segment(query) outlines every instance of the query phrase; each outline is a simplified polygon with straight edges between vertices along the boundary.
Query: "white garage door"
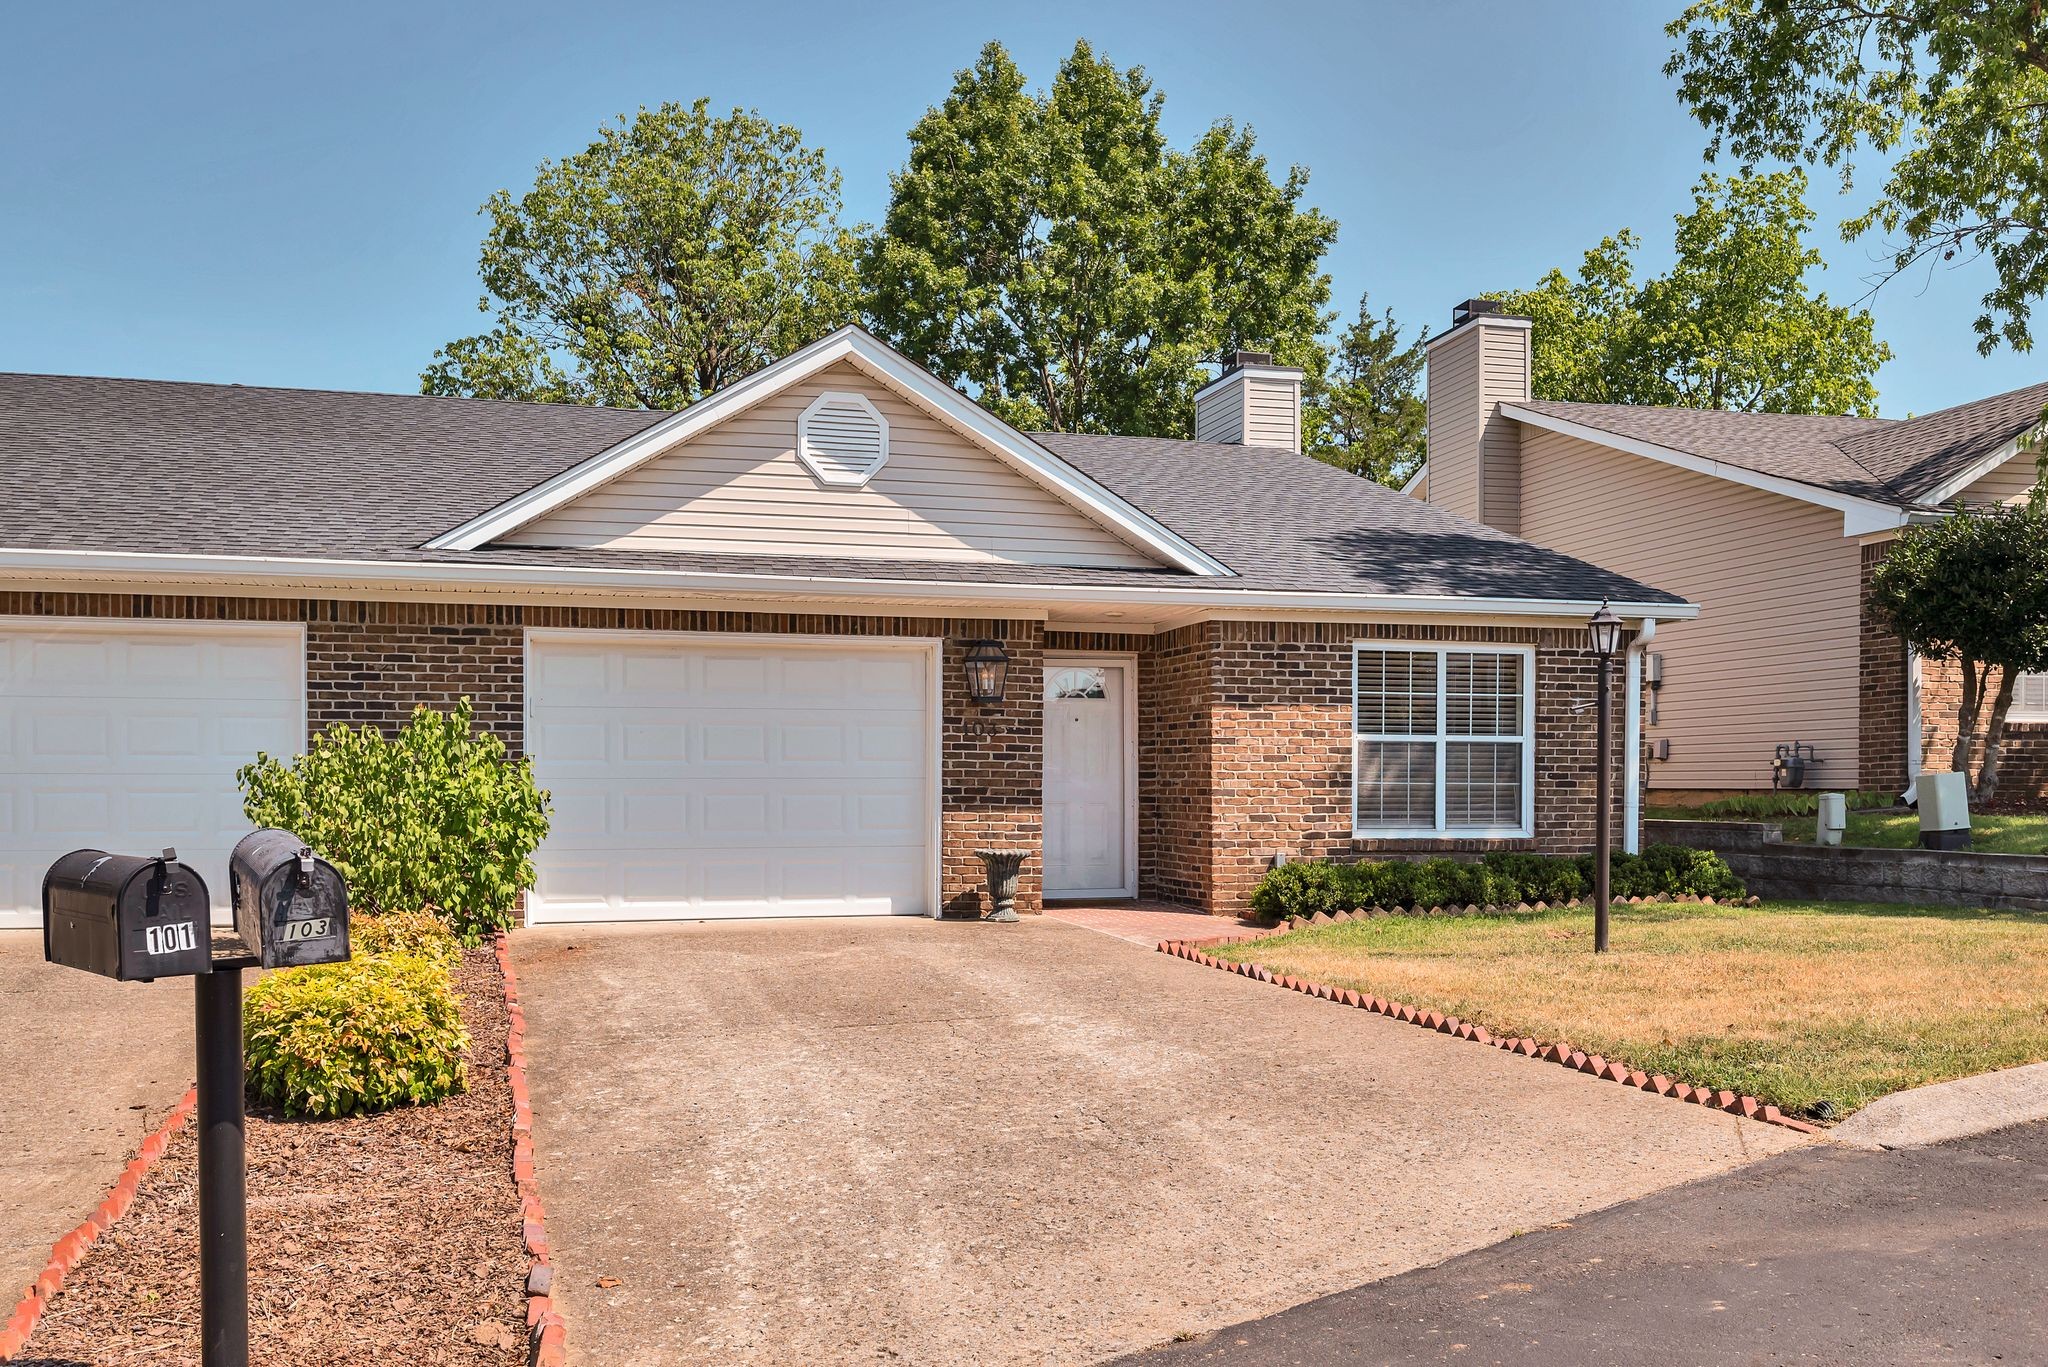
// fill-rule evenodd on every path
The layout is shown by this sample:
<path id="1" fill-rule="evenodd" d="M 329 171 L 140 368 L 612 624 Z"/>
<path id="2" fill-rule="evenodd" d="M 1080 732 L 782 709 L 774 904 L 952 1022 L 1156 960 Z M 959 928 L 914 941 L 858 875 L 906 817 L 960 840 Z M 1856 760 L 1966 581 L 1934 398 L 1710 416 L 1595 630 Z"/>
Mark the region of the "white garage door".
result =
<path id="1" fill-rule="evenodd" d="M 535 632 L 529 635 L 527 733 L 539 782 L 553 794 L 552 831 L 537 856 L 538 882 L 527 912 L 532 922 L 766 916 L 927 914 L 934 894 L 933 653 L 929 643 L 765 642 L 761 638 Z"/>
<path id="2" fill-rule="evenodd" d="M 246 829 L 234 774 L 260 750 L 290 756 L 304 748 L 303 635 L 298 626 L 0 622 L 0 925 L 39 925 L 42 874 L 57 856 L 85 846 L 149 855 L 169 845 L 206 880 L 217 908 L 225 908 L 227 855 Z"/>

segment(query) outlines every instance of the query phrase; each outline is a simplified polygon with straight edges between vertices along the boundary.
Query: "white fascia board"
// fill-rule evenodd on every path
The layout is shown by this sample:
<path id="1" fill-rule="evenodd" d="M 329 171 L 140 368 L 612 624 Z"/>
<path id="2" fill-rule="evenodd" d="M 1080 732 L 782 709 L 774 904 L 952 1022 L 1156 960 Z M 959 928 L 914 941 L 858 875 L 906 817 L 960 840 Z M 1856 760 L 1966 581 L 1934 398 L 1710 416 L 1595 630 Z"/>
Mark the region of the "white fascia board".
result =
<path id="1" fill-rule="evenodd" d="M 1925 505 L 1937 507 L 1956 498 L 1972 484 L 1994 472 L 2020 453 L 2020 438 L 2016 436 L 2001 448 L 1973 463 L 1963 471 L 1929 491 L 1920 501 Z"/>
<path id="2" fill-rule="evenodd" d="M 1516 421 L 1665 464 L 1839 511 L 1844 515 L 1844 537 L 1854 537 L 1905 524 L 1908 510 L 1898 505 L 1874 501 L 1759 472 L 1538 412 L 1514 403 L 1503 403 L 1498 411 Z"/>
<path id="3" fill-rule="evenodd" d="M 1416 486 L 1426 479 L 1428 471 L 1428 464 L 1426 459 L 1399 489 L 1401 493 L 1413 496 Z"/>
<path id="4" fill-rule="evenodd" d="M 1196 390 L 1194 397 L 1197 401 L 1205 394 L 1228 382 L 1251 378 L 1265 378 L 1296 382 L 1302 381 L 1305 374 L 1303 368 L 1277 365 L 1249 365 L 1225 371 Z"/>
<path id="5" fill-rule="evenodd" d="M 726 596 L 1028 605 L 1033 608 L 1089 604 L 1248 611 L 1306 611 L 1335 614 L 1432 614 L 1583 618 L 1597 609 L 1600 599 L 1466 597 L 1454 595 L 1345 593 L 1246 589 L 1213 580 L 1183 588 L 924 580 L 892 581 L 828 575 L 785 575 L 546 565 L 506 565 L 243 556 L 172 555 L 107 551 L 0 549 L 0 582 L 24 579 L 224 586 L 274 592 L 290 589 L 400 590 L 418 592 L 624 593 L 640 596 Z M 1611 609 L 1626 618 L 1686 619 L 1699 614 L 1696 604 L 1614 602 Z"/>
<path id="6" fill-rule="evenodd" d="M 1534 329 L 1532 319 L 1506 315 L 1481 314 L 1472 316 L 1467 322 L 1426 339 L 1424 345 L 1425 356 L 1441 344 L 1454 339 L 1461 339 L 1476 332 L 1481 327 L 1509 328 L 1526 331 Z"/>
<path id="7" fill-rule="evenodd" d="M 1062 499 L 1183 570 L 1207 577 L 1230 577 L 1232 570 L 1130 503 L 1126 502 L 861 329 L 849 325 L 588 459 L 427 543 L 428 550 L 473 550 L 510 533 L 784 389 L 845 358 L 935 412 L 991 452 Z"/>

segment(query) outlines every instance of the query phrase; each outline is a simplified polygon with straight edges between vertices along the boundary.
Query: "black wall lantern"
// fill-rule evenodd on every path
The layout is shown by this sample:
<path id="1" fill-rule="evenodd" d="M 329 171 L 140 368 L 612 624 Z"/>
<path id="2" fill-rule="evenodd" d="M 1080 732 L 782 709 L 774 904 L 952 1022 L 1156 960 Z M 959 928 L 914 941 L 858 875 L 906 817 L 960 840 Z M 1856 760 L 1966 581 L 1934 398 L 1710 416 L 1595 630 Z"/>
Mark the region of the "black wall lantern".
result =
<path id="1" fill-rule="evenodd" d="M 1001 705 L 1005 697 L 1009 657 L 998 640 L 976 640 L 968 642 L 964 663 L 969 700 L 979 706 Z"/>

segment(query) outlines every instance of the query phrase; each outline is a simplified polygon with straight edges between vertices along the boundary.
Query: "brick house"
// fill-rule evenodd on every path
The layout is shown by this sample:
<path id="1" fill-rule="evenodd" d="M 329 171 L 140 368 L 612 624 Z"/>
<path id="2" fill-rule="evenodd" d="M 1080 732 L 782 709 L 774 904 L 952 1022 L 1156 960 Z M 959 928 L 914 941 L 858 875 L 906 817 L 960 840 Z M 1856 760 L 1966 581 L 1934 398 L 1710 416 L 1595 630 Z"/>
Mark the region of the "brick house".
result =
<path id="1" fill-rule="evenodd" d="M 0 783 L 0 923 L 35 924 L 42 868 L 71 847 L 178 848 L 211 878 L 243 825 L 232 772 L 257 752 L 292 753 L 330 723 L 398 724 L 413 706 L 472 699 L 479 721 L 532 759 L 555 808 L 526 915 L 536 921 L 979 911 L 982 846 L 1028 848 L 1021 910 L 1051 898 L 1155 897 L 1235 913 L 1274 857 L 1588 847 L 1594 830 L 1593 678 L 1584 619 L 1606 599 L 1638 635 L 1696 612 L 1678 597 L 1351 477 L 1299 454 L 1299 373 L 1242 355 L 1196 397 L 1197 442 L 1017 432 L 862 331 L 846 328 L 680 413 L 46 376 L 0 376 L 0 451 L 12 496 L 0 556 L 0 685 L 9 701 Z M 1636 745 L 1618 737 L 1623 840 L 1634 838 Z"/>
<path id="2" fill-rule="evenodd" d="M 1947 768 L 1961 683 L 1955 665 L 1914 659 L 1866 610 L 1869 576 L 1904 526 L 1954 506 L 2022 500 L 2033 485 L 2048 382 L 1905 420 L 1729 412 L 1531 400 L 1531 324 L 1482 299 L 1458 306 L 1451 330 L 1430 341 L 1428 354 L 1429 458 L 1406 491 L 1441 508 L 1684 595 L 1702 614 L 1657 636 L 1651 652 L 1659 677 L 1649 699 L 1647 788 L 1667 800 L 1770 788 L 1777 746 L 1801 743 L 1820 757 L 1806 787 L 1907 791 L 1922 766 Z M 2021 680 L 2003 751 L 2001 794 L 2048 798 L 2048 676 Z"/>

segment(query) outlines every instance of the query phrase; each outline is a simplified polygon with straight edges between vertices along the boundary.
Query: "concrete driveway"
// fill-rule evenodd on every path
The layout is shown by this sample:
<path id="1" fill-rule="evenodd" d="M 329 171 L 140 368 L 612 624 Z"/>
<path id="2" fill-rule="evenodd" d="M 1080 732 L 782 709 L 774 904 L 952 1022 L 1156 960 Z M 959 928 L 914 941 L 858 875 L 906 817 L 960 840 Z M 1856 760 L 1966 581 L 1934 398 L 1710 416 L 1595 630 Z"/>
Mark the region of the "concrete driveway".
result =
<path id="1" fill-rule="evenodd" d="M 1796 1146 L 1798 1137 L 1187 964 L 1072 925 L 1038 917 L 1014 927 L 893 920 L 548 928 L 513 937 L 529 1018 L 540 1172 L 573 1356 L 585 1363 L 1081 1363 L 1244 1320 Z"/>
<path id="2" fill-rule="evenodd" d="M 0 930 L 0 1316 L 5 1316 L 48 1259 L 52 1243 L 87 1217 L 116 1180 L 133 1151 L 191 1084 L 193 1075 L 192 988 L 184 978 L 148 984 L 120 983 L 44 963 L 40 930 Z"/>

